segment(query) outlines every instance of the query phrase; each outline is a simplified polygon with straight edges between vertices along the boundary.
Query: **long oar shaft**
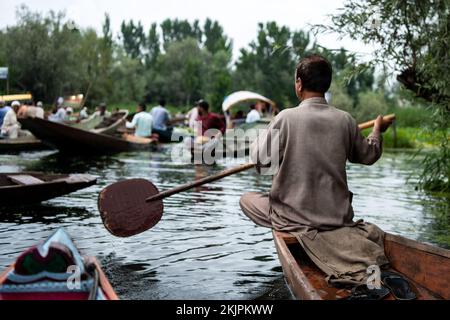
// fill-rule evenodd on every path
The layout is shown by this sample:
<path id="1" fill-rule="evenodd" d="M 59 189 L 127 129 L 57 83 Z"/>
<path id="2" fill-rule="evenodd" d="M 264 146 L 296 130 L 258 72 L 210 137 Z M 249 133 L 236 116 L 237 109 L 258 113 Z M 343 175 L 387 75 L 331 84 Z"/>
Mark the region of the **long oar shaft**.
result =
<path id="1" fill-rule="evenodd" d="M 237 167 L 226 170 L 214 175 L 203 178 L 180 186 L 173 189 L 162 192 L 154 196 L 147 198 L 145 202 L 150 202 L 164 199 L 178 193 L 183 192 L 202 185 L 216 181 L 235 174 L 248 170 L 255 167 L 255 164 L 244 164 Z M 375 124 L 375 120 L 374 120 L 358 125 L 361 130 L 373 127 Z M 391 121 L 395 120 L 395 115 L 393 114 L 384 117 L 384 121 Z"/>
<path id="2" fill-rule="evenodd" d="M 361 124 L 358 126 L 360 130 L 362 130 L 374 127 L 375 123 L 376 120 L 372 120 Z M 387 122 L 388 121 L 393 121 L 396 119 L 396 115 L 395 114 L 391 114 L 386 116 L 385 117 L 384 115 L 383 120 Z"/>
<path id="3" fill-rule="evenodd" d="M 196 187 L 209 183 L 216 181 L 237 173 L 248 170 L 256 166 L 253 164 L 244 164 L 237 167 L 223 171 L 217 174 L 203 178 L 187 184 L 160 193 L 147 199 L 146 198 L 146 202 L 150 202 L 163 199 L 171 196 L 178 193 L 189 190 Z"/>

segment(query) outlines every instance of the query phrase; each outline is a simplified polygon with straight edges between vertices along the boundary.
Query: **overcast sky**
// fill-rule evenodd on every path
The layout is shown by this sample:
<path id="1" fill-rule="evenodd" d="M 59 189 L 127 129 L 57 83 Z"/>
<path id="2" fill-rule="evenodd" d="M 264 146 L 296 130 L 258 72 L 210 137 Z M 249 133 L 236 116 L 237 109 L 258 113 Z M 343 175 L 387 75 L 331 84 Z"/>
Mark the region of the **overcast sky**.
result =
<path id="1" fill-rule="evenodd" d="M 119 31 L 121 22 L 128 19 L 140 20 L 146 28 L 153 22 L 161 23 L 165 18 L 175 18 L 192 20 L 199 19 L 202 23 L 208 17 L 220 22 L 228 36 L 233 39 L 234 47 L 234 56 L 237 57 L 240 48 L 248 46 L 249 42 L 256 38 L 258 22 L 275 21 L 279 24 L 288 26 L 291 30 L 302 29 L 309 29 L 308 24 L 329 23 L 328 15 L 336 12 L 338 8 L 342 7 L 344 0 L 231 0 L 223 1 L 207 0 L 69 0 L 0 0 L 0 7 L 1 16 L 0 23 L 0 28 L 16 23 L 15 11 L 20 4 L 25 4 L 34 11 L 46 12 L 50 10 L 65 11 L 68 17 L 83 27 L 91 26 L 100 31 L 105 12 L 110 14 L 115 35 Z M 337 49 L 343 46 L 347 49 L 363 53 L 371 52 L 371 48 L 347 39 L 341 40 L 335 35 L 321 35 L 318 39 L 320 44 L 331 49 Z"/>

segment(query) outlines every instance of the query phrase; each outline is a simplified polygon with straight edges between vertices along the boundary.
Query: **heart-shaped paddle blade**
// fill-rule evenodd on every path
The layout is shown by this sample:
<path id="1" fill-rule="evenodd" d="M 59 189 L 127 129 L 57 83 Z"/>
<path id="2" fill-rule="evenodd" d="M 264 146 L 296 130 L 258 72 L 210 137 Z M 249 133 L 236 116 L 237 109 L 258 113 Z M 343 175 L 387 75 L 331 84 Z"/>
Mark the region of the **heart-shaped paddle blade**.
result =
<path id="1" fill-rule="evenodd" d="M 161 220 L 164 208 L 162 200 L 150 202 L 144 201 L 149 197 L 159 193 L 158 189 L 148 180 L 140 179 L 133 179 L 113 184 L 103 189 L 99 195 L 98 206 L 104 226 L 112 234 L 118 237 L 130 237 L 141 233 L 155 226 Z"/>

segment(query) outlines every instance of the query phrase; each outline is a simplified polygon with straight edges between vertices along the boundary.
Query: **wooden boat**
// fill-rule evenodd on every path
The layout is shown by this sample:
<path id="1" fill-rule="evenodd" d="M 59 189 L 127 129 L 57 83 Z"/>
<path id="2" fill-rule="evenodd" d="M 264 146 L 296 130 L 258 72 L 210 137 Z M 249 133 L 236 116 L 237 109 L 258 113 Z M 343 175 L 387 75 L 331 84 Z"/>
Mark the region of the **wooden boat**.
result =
<path id="1" fill-rule="evenodd" d="M 28 136 L 24 137 L 20 137 L 15 139 L 0 139 L 0 153 L 13 152 L 24 151 L 41 150 L 46 148 L 45 144 L 40 140 L 32 136 Z"/>
<path id="2" fill-rule="evenodd" d="M 207 155 L 213 154 L 219 158 L 233 157 L 238 158 L 244 157 L 249 155 L 251 143 L 252 144 L 260 132 L 259 131 L 267 128 L 270 122 L 270 119 L 264 119 L 252 124 L 244 124 L 234 129 L 228 129 L 225 135 L 218 140 L 211 140 L 206 137 L 202 137 L 195 139 L 191 136 L 191 142 L 185 146 L 190 149 L 192 157 L 198 159 Z"/>
<path id="3" fill-rule="evenodd" d="M 96 178 L 90 175 L 82 174 L 73 174 L 69 175 L 59 174 L 50 174 L 34 172 L 23 172 L 19 173 L 0 173 L 0 207 L 24 205 L 34 204 L 74 192 L 78 190 L 86 188 L 96 183 Z"/>
<path id="4" fill-rule="evenodd" d="M 82 120 L 79 122 L 68 122 L 64 124 L 70 125 L 76 128 L 84 130 L 92 130 L 94 129 L 102 123 L 104 119 L 105 118 L 96 114 L 92 114 L 89 118 Z"/>
<path id="5" fill-rule="evenodd" d="M 450 250 L 435 247 L 423 244 L 398 236 L 387 234 L 385 238 L 385 253 L 389 260 L 393 271 L 402 274 L 410 283 L 419 300 L 429 300 L 450 299 L 450 281 L 448 276 L 450 272 Z M 299 300 L 335 300 L 344 298 L 350 295 L 350 291 L 334 288 L 328 286 L 325 280 L 325 274 L 317 268 L 307 255 L 295 237 L 289 234 L 274 231 L 274 240 L 285 277 L 293 295 Z M 390 295 L 387 299 L 394 299 Z"/>
<path id="6" fill-rule="evenodd" d="M 99 154 L 114 153 L 135 150 L 148 150 L 154 145 L 154 141 L 150 139 L 143 142 L 139 142 L 129 141 L 120 136 L 115 136 L 78 129 L 70 126 L 41 119 L 28 119 L 19 119 L 24 128 L 30 130 L 33 134 L 44 142 L 64 152 L 82 154 Z"/>
<path id="7" fill-rule="evenodd" d="M 129 112 L 127 111 L 129 110 L 121 110 L 110 117 L 108 118 L 103 118 L 103 121 L 100 123 L 92 130 L 91 131 L 96 133 L 103 134 L 114 135 L 119 128 L 120 127 L 126 123 Z"/>
<path id="8" fill-rule="evenodd" d="M 95 257 L 82 257 L 69 235 L 63 229 L 59 229 L 43 243 L 27 250 L 6 270 L 0 276 L 0 300 L 115 300 L 119 300 L 117 296 Z M 79 278 L 74 277 L 75 272 L 79 272 Z"/>
<path id="9" fill-rule="evenodd" d="M 69 123 L 64 123 L 75 128 L 93 132 L 98 133 L 113 135 L 120 126 L 124 124 L 129 114 L 128 110 L 120 110 L 119 112 L 115 113 L 109 117 L 105 117 L 94 113 L 87 119 L 81 121 L 77 123 Z"/>

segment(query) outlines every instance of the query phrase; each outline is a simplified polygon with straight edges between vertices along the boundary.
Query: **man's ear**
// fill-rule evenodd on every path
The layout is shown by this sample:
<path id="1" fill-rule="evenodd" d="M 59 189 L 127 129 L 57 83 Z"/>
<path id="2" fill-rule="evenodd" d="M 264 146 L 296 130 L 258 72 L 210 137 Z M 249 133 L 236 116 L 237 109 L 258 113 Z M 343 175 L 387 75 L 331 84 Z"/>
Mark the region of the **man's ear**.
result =
<path id="1" fill-rule="evenodd" d="M 295 88 L 297 97 L 299 97 L 300 98 L 302 90 L 302 82 L 300 78 L 298 78 L 295 83 Z"/>

